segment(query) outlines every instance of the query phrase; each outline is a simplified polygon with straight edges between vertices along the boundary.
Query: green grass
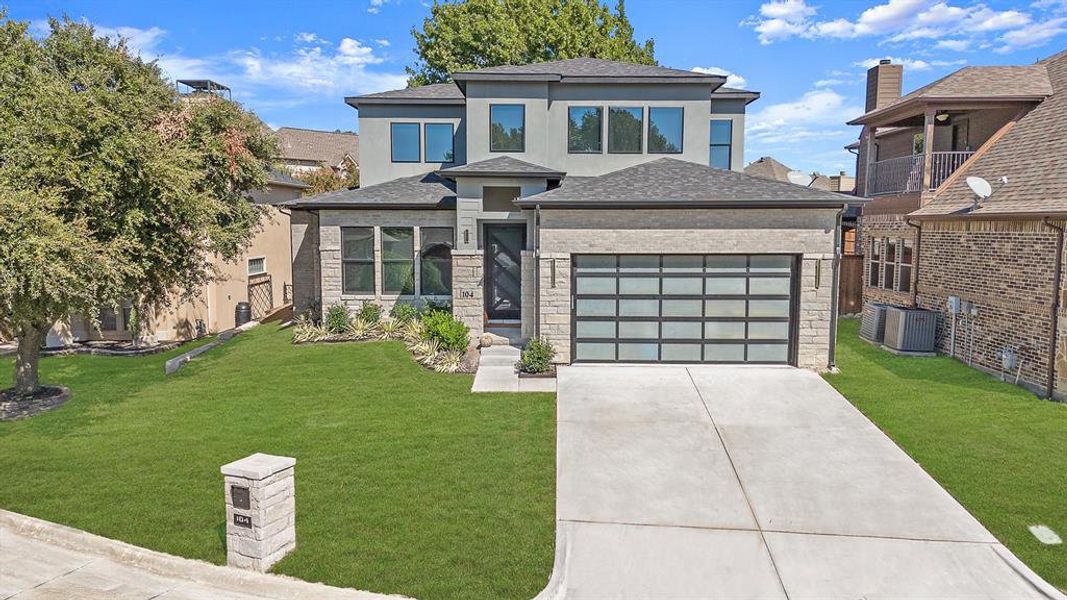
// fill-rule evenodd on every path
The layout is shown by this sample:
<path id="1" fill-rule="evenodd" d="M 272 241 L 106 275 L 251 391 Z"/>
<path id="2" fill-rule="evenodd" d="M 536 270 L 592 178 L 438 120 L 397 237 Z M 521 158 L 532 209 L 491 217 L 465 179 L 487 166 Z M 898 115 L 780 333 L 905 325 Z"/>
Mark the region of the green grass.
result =
<path id="1" fill-rule="evenodd" d="M 225 563 L 222 464 L 258 451 L 296 457 L 298 548 L 275 567 L 275 571 L 313 581 L 422 598 L 530 598 L 546 584 L 554 558 L 555 402 L 552 394 L 470 394 L 471 375 L 438 375 L 415 364 L 399 342 L 291 346 L 291 333 L 266 324 L 240 336 L 165 378 L 161 364 L 179 351 L 142 358 L 78 356 L 43 359 L 42 381 L 70 386 L 74 394 L 68 405 L 25 421 L 0 424 L 0 507 L 158 550 L 217 563 Z M 0 359 L 0 381 L 11 381 L 12 359 Z"/>
<path id="2" fill-rule="evenodd" d="M 1018 387 L 1000 381 L 948 357 L 926 358 L 898 357 L 867 344 L 858 337 L 859 322 L 850 320 L 840 322 L 838 353 L 840 372 L 825 378 L 910 455 L 1011 550 L 1051 584 L 1067 590 L 1067 544 L 1052 546 L 1040 544 L 1027 529 L 1032 524 L 1045 524 L 1067 538 L 1067 405 L 1045 401 Z"/>

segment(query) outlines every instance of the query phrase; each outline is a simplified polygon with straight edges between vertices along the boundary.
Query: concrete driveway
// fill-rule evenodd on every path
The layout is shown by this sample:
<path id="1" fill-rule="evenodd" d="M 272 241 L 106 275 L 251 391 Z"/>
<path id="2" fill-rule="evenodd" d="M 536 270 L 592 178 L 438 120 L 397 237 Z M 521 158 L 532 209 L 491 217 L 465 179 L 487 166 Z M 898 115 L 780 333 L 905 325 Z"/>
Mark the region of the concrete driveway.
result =
<path id="1" fill-rule="evenodd" d="M 558 380 L 557 556 L 554 574 L 543 598 L 865 598 L 888 597 L 987 598 L 1064 598 L 1024 566 L 924 471 L 838 393 L 814 373 L 785 367 L 574 366 L 561 369 Z"/>

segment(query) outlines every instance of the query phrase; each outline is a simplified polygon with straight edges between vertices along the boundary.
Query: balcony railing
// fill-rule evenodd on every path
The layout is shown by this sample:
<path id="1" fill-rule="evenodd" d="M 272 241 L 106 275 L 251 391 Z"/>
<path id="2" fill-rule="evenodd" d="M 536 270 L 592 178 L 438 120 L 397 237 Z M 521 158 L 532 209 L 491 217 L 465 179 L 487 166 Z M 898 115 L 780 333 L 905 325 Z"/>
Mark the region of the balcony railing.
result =
<path id="1" fill-rule="evenodd" d="M 870 196 L 916 192 L 923 191 L 923 182 L 924 154 L 889 159 L 870 163 L 867 172 L 867 194 Z M 969 151 L 952 151 L 948 152 L 932 152 L 930 190 L 936 189 L 974 153 Z"/>

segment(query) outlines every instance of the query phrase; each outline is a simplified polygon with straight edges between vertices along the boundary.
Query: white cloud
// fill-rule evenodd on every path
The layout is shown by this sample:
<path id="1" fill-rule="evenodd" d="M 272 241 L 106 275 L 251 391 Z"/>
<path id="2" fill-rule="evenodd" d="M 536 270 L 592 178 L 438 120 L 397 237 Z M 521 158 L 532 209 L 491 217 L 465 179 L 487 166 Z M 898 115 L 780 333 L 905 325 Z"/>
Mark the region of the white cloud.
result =
<path id="1" fill-rule="evenodd" d="M 294 36 L 294 40 L 299 43 L 306 44 L 314 44 L 329 45 L 330 42 L 314 33 L 310 32 L 299 32 Z"/>
<path id="2" fill-rule="evenodd" d="M 1018 9 L 996 10 L 980 2 L 956 5 L 949 0 L 887 0 L 863 10 L 853 19 L 843 17 L 819 19 L 819 7 L 807 5 L 805 0 L 772 0 L 761 5 L 759 13 L 742 21 L 740 25 L 753 27 L 762 45 L 796 37 L 810 39 L 828 38 L 833 39 L 881 38 L 880 43 L 911 43 L 918 49 L 929 50 L 931 41 L 935 41 L 934 49 L 947 52 L 958 52 L 990 44 L 994 36 L 1000 35 L 1001 51 L 1044 44 L 1063 32 L 1055 14 L 1067 10 L 1067 0 L 1038 0 L 1030 6 L 1039 12 L 1038 17 Z M 1027 35 L 1031 39 L 1025 47 L 1021 42 Z M 946 44 L 935 44 L 945 38 Z"/>
<path id="3" fill-rule="evenodd" d="M 855 140 L 856 131 L 843 123 L 849 118 L 863 114 L 863 106 L 853 103 L 843 95 L 831 89 L 812 89 L 795 100 L 766 106 L 746 117 L 746 153 L 749 157 L 774 156 L 793 168 L 809 171 L 832 172 L 849 168 L 850 157 L 842 147 Z M 812 152 L 813 142 L 823 143 L 831 147 L 836 146 L 843 149 L 815 157 Z"/>
<path id="4" fill-rule="evenodd" d="M 832 78 L 826 79 L 818 80 L 814 83 L 814 87 L 818 88 L 822 88 L 831 87 L 839 85 L 846 83 L 844 80 Z"/>
<path id="5" fill-rule="evenodd" d="M 999 53 L 1007 53 L 1019 49 L 1036 47 L 1043 45 L 1052 39 L 1067 32 L 1067 17 L 1061 17 L 1042 22 L 1033 24 L 1018 30 L 1009 31 L 1000 36 L 997 41 L 1002 45 L 995 50 Z"/>
<path id="6" fill-rule="evenodd" d="M 373 14 L 379 14 L 382 6 L 389 2 L 389 0 L 370 0 L 370 4 L 366 12 Z"/>
<path id="7" fill-rule="evenodd" d="M 374 42 L 378 45 L 382 47 L 389 47 L 391 44 L 389 40 L 384 38 L 382 39 L 375 39 Z"/>
<path id="8" fill-rule="evenodd" d="M 907 71 L 922 71 L 929 70 L 936 67 L 956 67 L 966 64 L 966 60 L 962 59 L 952 60 L 928 60 L 895 57 L 891 56 L 869 58 L 852 64 L 856 66 L 868 69 L 878 64 L 882 59 L 888 59 L 895 64 L 902 64 Z"/>
<path id="9" fill-rule="evenodd" d="M 165 30 L 155 26 L 145 29 L 124 26 L 116 27 L 107 27 L 95 25 L 94 28 L 97 35 L 104 36 L 113 40 L 124 39 L 131 54 L 142 56 L 146 61 L 156 58 L 158 54 L 157 47 L 166 34 Z"/>
<path id="10" fill-rule="evenodd" d="M 726 77 L 725 87 L 742 88 L 747 84 L 745 78 L 735 73 L 719 67 L 693 67 L 691 71 L 712 75 L 720 75 Z"/>

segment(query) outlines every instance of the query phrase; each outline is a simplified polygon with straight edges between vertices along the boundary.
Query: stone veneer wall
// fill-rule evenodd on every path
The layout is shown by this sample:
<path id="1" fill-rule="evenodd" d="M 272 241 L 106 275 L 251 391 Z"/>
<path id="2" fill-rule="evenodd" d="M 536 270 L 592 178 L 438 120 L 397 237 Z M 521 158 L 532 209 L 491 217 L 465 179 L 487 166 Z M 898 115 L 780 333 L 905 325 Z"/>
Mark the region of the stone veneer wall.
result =
<path id="1" fill-rule="evenodd" d="M 1056 247 L 1055 231 L 1036 221 L 968 221 L 924 222 L 919 260 L 918 305 L 940 313 L 938 347 L 944 353 L 950 352 L 951 317 L 946 310 L 947 297 L 955 295 L 978 306 L 978 314 L 974 321 L 973 364 L 983 370 L 998 371 L 1002 365 L 998 354 L 1004 347 L 1026 345 L 1026 350 L 1022 354 L 1022 380 L 1034 391 L 1044 392 L 1048 365 L 1048 339 Z M 1067 337 L 1063 301 L 1061 296 L 1056 388 L 1060 393 L 1067 392 Z M 956 334 L 956 356 L 965 363 L 968 359 L 967 344 L 968 329 L 959 321 Z"/>
<path id="2" fill-rule="evenodd" d="M 541 254 L 540 279 L 540 333 L 556 346 L 558 362 L 571 362 L 571 255 L 587 253 L 639 254 L 710 253 L 792 254 L 801 256 L 798 352 L 798 366 L 825 370 L 828 360 L 832 295 L 832 270 L 837 209 L 755 209 L 651 210 L 543 210 L 540 233 Z M 816 264 L 822 261 L 820 284 L 816 290 Z"/>
<path id="3" fill-rule="evenodd" d="M 293 302 L 294 314 L 298 315 L 310 309 L 317 310 L 320 306 L 321 300 L 319 252 L 318 219 L 317 214 L 311 211 L 293 210 L 290 217 L 290 227 L 293 253 L 292 260 Z"/>
<path id="4" fill-rule="evenodd" d="M 535 292 L 536 260 L 535 252 L 524 249 L 521 253 L 521 272 L 520 276 L 521 296 L 521 337 L 525 340 L 529 339 L 535 335 L 536 296 Z"/>
<path id="5" fill-rule="evenodd" d="M 481 252 L 468 253 L 454 251 L 452 256 L 453 270 L 453 314 L 456 319 L 466 324 L 470 329 L 471 340 L 472 344 L 477 344 L 479 338 L 484 330 L 484 258 Z"/>

